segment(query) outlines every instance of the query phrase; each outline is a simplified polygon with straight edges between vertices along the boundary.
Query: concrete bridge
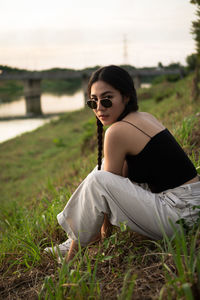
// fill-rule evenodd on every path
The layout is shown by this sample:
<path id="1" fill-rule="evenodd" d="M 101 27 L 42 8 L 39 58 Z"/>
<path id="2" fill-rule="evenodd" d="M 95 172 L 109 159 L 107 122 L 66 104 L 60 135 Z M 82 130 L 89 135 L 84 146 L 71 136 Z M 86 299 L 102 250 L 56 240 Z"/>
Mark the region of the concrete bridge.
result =
<path id="1" fill-rule="evenodd" d="M 41 81 L 44 79 L 56 80 L 55 79 L 60 80 L 80 78 L 82 79 L 82 86 L 84 93 L 85 101 L 87 98 L 87 86 L 88 80 L 93 71 L 87 70 L 80 71 L 70 70 L 61 70 L 57 70 L 49 71 L 21 71 L 17 72 L 5 71 L 0 70 L 0 80 L 22 80 L 24 87 L 24 92 L 26 103 L 26 113 L 31 116 L 36 115 L 42 115 L 40 96 L 41 98 Z M 167 70 L 165 69 L 135 69 L 128 66 L 127 70 L 132 77 L 137 90 L 141 84 L 141 77 L 152 76 L 158 76 L 163 75 L 176 74 L 183 75 L 180 69 Z"/>

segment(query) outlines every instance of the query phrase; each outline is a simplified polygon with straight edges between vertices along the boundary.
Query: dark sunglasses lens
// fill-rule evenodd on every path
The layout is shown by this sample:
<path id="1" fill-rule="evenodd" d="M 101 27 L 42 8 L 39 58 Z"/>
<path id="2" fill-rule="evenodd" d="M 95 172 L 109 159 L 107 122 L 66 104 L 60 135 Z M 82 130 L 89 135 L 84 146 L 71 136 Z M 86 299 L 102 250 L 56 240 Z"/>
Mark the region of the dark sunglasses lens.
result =
<path id="1" fill-rule="evenodd" d="M 92 100 L 88 100 L 87 103 L 88 107 L 92 109 L 96 109 L 97 107 L 97 103 L 96 102 Z"/>
<path id="2" fill-rule="evenodd" d="M 111 107 L 112 105 L 112 101 L 109 99 L 102 99 L 101 102 L 102 106 L 106 107 L 107 108 Z"/>

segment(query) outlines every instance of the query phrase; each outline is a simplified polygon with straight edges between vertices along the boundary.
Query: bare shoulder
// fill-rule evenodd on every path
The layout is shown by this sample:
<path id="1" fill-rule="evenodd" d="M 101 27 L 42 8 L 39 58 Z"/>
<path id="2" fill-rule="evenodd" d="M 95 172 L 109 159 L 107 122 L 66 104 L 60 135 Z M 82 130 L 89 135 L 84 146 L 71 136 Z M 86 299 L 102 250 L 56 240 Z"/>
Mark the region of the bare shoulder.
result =
<path id="1" fill-rule="evenodd" d="M 153 135 L 164 129 L 165 127 L 156 117 L 149 113 L 145 112 L 137 112 L 135 113 L 129 114 L 126 119 L 131 122 L 135 125 L 137 126 L 145 132 L 149 134 L 149 135 Z"/>
<path id="2" fill-rule="evenodd" d="M 126 129 L 123 125 L 123 123 L 121 122 L 117 122 L 113 124 L 106 130 L 105 134 L 105 138 L 108 139 L 117 140 L 121 139 L 120 140 L 124 138 L 125 129 Z"/>
<path id="3" fill-rule="evenodd" d="M 152 119 L 156 119 L 155 116 L 154 116 L 151 114 L 147 112 L 139 112 L 139 114 L 140 116 L 146 118 L 144 117 Z"/>
<path id="4" fill-rule="evenodd" d="M 139 115 L 143 118 L 150 119 L 148 120 L 153 120 L 159 122 L 157 118 L 153 115 L 147 112 L 140 112 Z"/>
<path id="5" fill-rule="evenodd" d="M 159 125 L 159 126 L 164 128 L 164 126 L 156 117 L 149 113 L 145 112 L 141 112 L 140 114 L 142 119 L 143 118 L 146 119 L 148 121 L 153 122 L 157 125 Z"/>
<path id="6" fill-rule="evenodd" d="M 119 121 L 111 125 L 106 131 L 104 143 L 104 149 L 113 149 L 114 153 L 115 151 L 119 152 L 125 156 L 128 153 L 134 153 L 138 152 L 138 147 L 140 144 L 140 139 L 143 138 L 140 133 L 137 129 L 131 126 L 127 126 L 127 123 Z"/>

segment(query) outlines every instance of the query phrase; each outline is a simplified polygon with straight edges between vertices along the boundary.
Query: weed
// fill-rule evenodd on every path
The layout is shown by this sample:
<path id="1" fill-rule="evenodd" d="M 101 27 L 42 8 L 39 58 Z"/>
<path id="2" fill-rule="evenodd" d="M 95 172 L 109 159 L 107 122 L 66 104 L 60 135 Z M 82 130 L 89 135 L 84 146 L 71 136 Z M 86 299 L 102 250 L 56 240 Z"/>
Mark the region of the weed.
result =
<path id="1" fill-rule="evenodd" d="M 193 290 L 199 285 L 200 271 L 200 252 L 198 246 L 198 242 L 200 234 L 200 229 L 197 224 L 193 227 L 186 231 L 183 222 L 179 222 L 180 226 L 178 231 L 172 223 L 171 226 L 173 227 L 174 233 L 173 237 L 169 238 L 164 232 L 164 242 L 163 240 L 164 247 L 157 243 L 158 246 L 163 254 L 162 255 L 162 259 L 164 270 L 165 268 L 167 282 L 165 286 L 169 297 L 178 297 L 179 300 L 182 297 L 187 297 L 184 299 L 193 299 Z M 200 290 L 196 291 L 198 292 L 200 296 Z M 162 298 L 160 294 L 160 299 Z"/>
<path id="2" fill-rule="evenodd" d="M 118 300 L 122 300 L 127 299 L 125 300 L 130 300 L 132 299 L 133 289 L 134 289 L 135 281 L 137 277 L 134 273 L 132 276 L 130 269 L 126 274 L 124 278 L 121 294 L 117 297 Z"/>
<path id="3" fill-rule="evenodd" d="M 76 256 L 70 263 L 66 264 L 64 260 L 61 258 L 62 262 L 62 266 L 59 268 L 56 276 L 48 276 L 45 278 L 43 286 L 39 294 L 39 299 L 67 299 L 65 298 L 74 299 L 88 299 L 86 298 L 95 299 L 100 299 L 100 288 L 99 283 L 96 279 L 96 275 L 98 263 L 98 257 L 96 260 L 94 266 L 91 265 L 91 261 L 86 253 L 85 256 L 85 261 L 83 258 L 80 249 Z M 75 268 L 73 264 L 77 259 Z"/>

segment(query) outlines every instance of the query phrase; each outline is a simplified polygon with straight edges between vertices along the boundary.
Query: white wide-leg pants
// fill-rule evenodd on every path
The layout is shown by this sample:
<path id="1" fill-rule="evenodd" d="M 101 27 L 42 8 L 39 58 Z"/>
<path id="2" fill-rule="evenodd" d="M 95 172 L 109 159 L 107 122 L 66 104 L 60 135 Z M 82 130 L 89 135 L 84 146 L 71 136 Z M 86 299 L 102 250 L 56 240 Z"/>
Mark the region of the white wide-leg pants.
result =
<path id="1" fill-rule="evenodd" d="M 111 224 L 118 226 L 123 222 L 131 229 L 136 232 L 156 240 L 163 238 L 163 230 L 169 236 L 173 235 L 173 230 L 169 220 L 178 228 L 177 220 L 184 218 L 188 224 L 195 222 L 198 217 L 199 209 L 193 209 L 193 206 L 200 205 L 200 181 L 196 183 L 184 185 L 174 189 L 157 194 L 155 194 L 130 181 L 129 179 L 103 170 L 99 171 L 95 168 L 85 179 L 76 190 L 73 194 L 62 212 L 58 214 L 57 218 L 59 223 L 66 232 L 69 237 L 76 241 L 80 240 L 81 246 L 87 246 L 91 241 L 100 231 L 104 218 L 104 212 L 108 215 L 109 220 Z"/>

